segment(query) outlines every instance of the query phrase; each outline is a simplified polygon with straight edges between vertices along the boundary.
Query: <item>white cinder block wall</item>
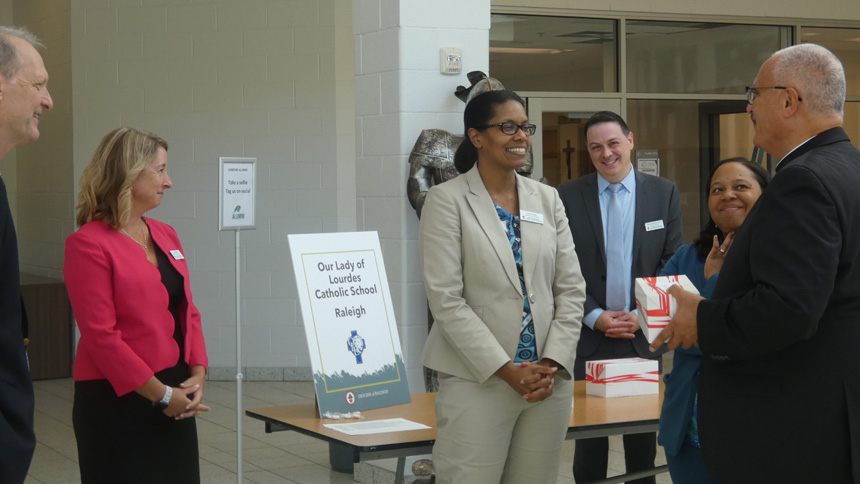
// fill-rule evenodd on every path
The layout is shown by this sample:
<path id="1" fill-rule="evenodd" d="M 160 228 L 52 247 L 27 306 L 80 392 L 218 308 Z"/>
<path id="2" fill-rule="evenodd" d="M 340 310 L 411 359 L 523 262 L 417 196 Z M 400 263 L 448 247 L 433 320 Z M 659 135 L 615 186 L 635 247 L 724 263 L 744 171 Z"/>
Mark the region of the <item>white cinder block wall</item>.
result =
<path id="1" fill-rule="evenodd" d="M 165 196 L 163 205 L 148 215 L 173 225 L 178 231 L 191 267 L 192 291 L 201 312 L 213 379 L 235 378 L 234 232 L 218 232 L 218 161 L 220 156 L 257 157 L 257 229 L 241 233 L 243 280 L 243 363 L 247 379 L 293 379 L 310 377 L 308 352 L 298 315 L 293 277 L 287 250 L 287 234 L 355 230 L 353 163 L 352 43 L 349 0 L 219 0 L 207 1 L 75 0 L 70 13 L 74 111 L 74 178 L 78 177 L 101 137 L 113 128 L 126 123 L 151 130 L 169 140 L 169 171 L 175 186 Z"/>
<path id="2" fill-rule="evenodd" d="M 10 190 L 10 200 L 15 213 L 21 271 L 61 280 L 65 237 L 75 229 L 72 217 L 74 202 L 72 159 L 72 135 L 71 58 L 69 37 L 70 0 L 20 0 L 6 3 L 0 13 L 4 14 L 2 24 L 24 25 L 41 39 L 46 47 L 41 53 L 50 76 L 49 91 L 55 100 L 53 110 L 44 112 L 40 120 L 40 139 L 16 150 L 0 163 L 6 181 L 8 168 L 16 164 L 18 169 L 8 171 L 16 176 Z"/>
<path id="3" fill-rule="evenodd" d="M 356 172 L 358 223 L 361 229 L 379 231 L 412 393 L 425 391 L 420 358 L 427 331 L 427 308 L 417 249 L 417 218 L 406 197 L 406 182 L 409 171 L 408 156 L 421 130 L 428 128 L 440 128 L 461 134 L 463 104 L 452 95 L 457 84 L 468 84 L 464 73 L 474 70 L 488 71 L 488 57 L 490 0 L 438 0 L 432 3 L 403 0 L 353 0 L 353 31 L 355 36 L 356 110 Z M 439 73 L 440 47 L 458 47 L 463 49 L 463 74 L 455 77 Z"/>

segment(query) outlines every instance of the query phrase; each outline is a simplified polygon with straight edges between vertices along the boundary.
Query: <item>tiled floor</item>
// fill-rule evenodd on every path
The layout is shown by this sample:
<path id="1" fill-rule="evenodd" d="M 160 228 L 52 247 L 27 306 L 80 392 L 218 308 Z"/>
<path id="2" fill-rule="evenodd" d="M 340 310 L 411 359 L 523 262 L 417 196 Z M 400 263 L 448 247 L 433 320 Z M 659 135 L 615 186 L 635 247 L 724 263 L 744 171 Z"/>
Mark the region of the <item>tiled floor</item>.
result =
<path id="1" fill-rule="evenodd" d="M 265 433 L 261 422 L 243 417 L 243 476 L 246 483 L 354 484 L 352 475 L 337 472 L 330 469 L 327 443 L 293 432 Z M 71 379 L 35 381 L 36 403 L 35 425 L 38 442 L 34 458 L 26 484 L 65 484 L 80 483 L 77 462 L 77 453 L 71 421 L 73 383 Z M 212 411 L 198 417 L 202 483 L 207 484 L 237 483 L 236 382 L 208 382 L 204 400 L 212 407 Z M 245 409 L 264 406 L 292 404 L 313 401 L 313 387 L 311 382 L 248 382 L 243 384 L 243 404 Z M 623 457 L 620 437 L 610 438 L 610 475 L 623 472 Z M 560 469 L 559 483 L 572 484 L 571 467 L 574 441 L 567 441 Z M 658 484 L 672 484 L 667 474 L 661 474 L 657 480 Z M 658 447 L 657 465 L 665 463 L 662 448 Z"/>

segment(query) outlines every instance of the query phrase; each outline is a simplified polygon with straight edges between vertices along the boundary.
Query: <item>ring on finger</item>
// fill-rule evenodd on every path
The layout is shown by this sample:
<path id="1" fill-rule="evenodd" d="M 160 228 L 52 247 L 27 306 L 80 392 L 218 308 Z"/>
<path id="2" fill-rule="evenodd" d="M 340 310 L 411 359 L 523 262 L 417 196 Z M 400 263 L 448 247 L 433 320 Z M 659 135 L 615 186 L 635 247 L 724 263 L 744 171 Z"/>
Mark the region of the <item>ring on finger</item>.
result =
<path id="1" fill-rule="evenodd" d="M 726 253 L 726 249 L 724 247 L 720 247 L 720 249 L 719 250 L 721 254 L 725 254 Z"/>

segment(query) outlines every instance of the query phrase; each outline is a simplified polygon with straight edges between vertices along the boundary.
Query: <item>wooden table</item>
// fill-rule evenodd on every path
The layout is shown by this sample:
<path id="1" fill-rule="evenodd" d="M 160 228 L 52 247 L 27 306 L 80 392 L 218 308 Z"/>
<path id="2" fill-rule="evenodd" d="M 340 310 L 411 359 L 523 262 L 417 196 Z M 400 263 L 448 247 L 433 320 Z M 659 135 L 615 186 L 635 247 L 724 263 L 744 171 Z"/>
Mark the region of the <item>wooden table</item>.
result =
<path id="1" fill-rule="evenodd" d="M 334 444 L 346 446 L 352 449 L 354 462 L 397 457 L 396 483 L 403 483 L 405 457 L 431 453 L 436 436 L 435 393 L 412 394 L 411 403 L 371 410 L 362 412 L 363 421 L 368 421 L 392 418 L 401 418 L 427 425 L 428 429 L 367 435 L 349 435 L 327 428 L 324 424 L 343 423 L 338 420 L 318 418 L 316 403 L 248 409 L 246 415 L 263 421 L 267 432 L 291 430 Z M 585 394 L 585 381 L 575 382 L 574 404 L 568 426 L 566 440 L 625 434 L 657 432 L 663 393 L 663 383 L 658 395 L 610 398 L 601 398 Z M 607 484 L 666 471 L 665 465 L 657 468 L 639 473 L 618 476 L 599 482 Z"/>

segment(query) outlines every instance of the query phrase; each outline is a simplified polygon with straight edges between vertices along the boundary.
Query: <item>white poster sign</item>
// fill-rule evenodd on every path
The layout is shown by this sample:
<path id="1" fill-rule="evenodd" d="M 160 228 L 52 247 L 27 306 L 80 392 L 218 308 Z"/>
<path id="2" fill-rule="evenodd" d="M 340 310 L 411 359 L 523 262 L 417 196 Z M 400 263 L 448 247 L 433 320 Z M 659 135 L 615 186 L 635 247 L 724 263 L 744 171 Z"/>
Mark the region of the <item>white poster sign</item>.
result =
<path id="1" fill-rule="evenodd" d="M 410 397 L 391 298 L 377 232 L 296 235 L 288 236 L 301 310 L 311 361 L 320 413 L 333 412 L 340 413 L 365 410 L 409 402 Z"/>
<path id="2" fill-rule="evenodd" d="M 219 230 L 226 230 L 250 229 L 255 228 L 255 196 L 256 192 L 255 177 L 256 158 L 234 158 L 222 157 L 218 160 L 220 165 L 219 190 Z"/>

